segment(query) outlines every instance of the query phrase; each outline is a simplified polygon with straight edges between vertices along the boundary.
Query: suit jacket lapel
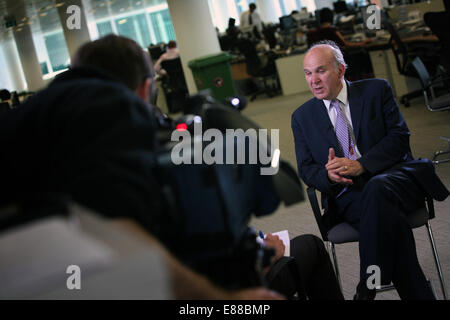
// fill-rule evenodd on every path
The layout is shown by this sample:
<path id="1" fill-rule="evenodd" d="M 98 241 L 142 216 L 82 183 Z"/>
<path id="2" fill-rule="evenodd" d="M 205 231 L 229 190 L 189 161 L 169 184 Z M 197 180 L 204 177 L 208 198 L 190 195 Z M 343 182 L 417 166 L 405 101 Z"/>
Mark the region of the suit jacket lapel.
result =
<path id="1" fill-rule="evenodd" d="M 342 151 L 335 133 L 334 128 L 330 120 L 328 113 L 324 104 L 322 100 L 316 99 L 315 100 L 316 105 L 313 109 L 318 111 L 314 113 L 315 121 L 319 126 L 319 132 L 323 133 L 328 143 L 334 148 L 336 156 L 340 157 L 344 156 Z"/>
<path id="2" fill-rule="evenodd" d="M 348 97 L 353 128 L 354 133 L 356 141 L 355 143 L 358 145 L 361 123 L 364 106 L 364 101 L 358 92 L 357 88 L 348 81 L 346 81 L 347 85 L 347 91 Z"/>

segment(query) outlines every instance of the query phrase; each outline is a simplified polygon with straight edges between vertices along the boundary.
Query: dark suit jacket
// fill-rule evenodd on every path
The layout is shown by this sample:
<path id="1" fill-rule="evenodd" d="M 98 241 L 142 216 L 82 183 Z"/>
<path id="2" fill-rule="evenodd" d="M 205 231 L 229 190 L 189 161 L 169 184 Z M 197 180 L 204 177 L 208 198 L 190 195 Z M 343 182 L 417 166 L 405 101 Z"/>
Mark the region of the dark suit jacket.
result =
<path id="1" fill-rule="evenodd" d="M 356 182 L 362 183 L 358 179 L 367 181 L 371 177 L 392 168 L 402 168 L 420 182 L 423 189 L 435 199 L 442 200 L 447 197 L 448 191 L 435 174 L 433 166 L 429 160 L 419 161 L 413 161 L 409 143 L 410 132 L 393 97 L 392 89 L 387 81 L 380 79 L 371 79 L 351 83 L 347 81 L 349 103 L 353 127 L 357 146 L 362 156 L 358 160 L 367 171 L 363 176 L 358 178 Z M 322 207 L 327 209 L 329 199 L 337 195 L 342 190 L 342 185 L 329 183 L 325 166 L 328 160 L 329 148 L 334 148 L 337 157 L 343 157 L 340 147 L 323 101 L 313 98 L 305 103 L 292 114 L 292 124 L 299 174 L 308 186 L 312 186 L 322 192 Z"/>

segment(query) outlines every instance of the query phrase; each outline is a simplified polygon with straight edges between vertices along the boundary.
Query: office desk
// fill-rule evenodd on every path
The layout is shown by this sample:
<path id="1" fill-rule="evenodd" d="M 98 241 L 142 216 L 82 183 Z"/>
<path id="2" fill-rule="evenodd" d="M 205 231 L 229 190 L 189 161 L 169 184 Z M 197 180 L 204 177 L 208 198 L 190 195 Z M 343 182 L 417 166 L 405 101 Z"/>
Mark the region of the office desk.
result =
<path id="1" fill-rule="evenodd" d="M 365 47 L 369 53 L 373 68 L 375 77 L 388 80 L 392 87 L 395 95 L 399 97 L 413 90 L 420 88 L 420 83 L 417 78 L 405 77 L 399 73 L 394 55 L 389 44 L 389 38 L 376 40 L 366 45 Z M 308 92 L 309 88 L 304 76 L 303 65 L 303 61 L 305 53 L 301 54 L 282 56 L 275 61 L 283 95 L 288 95 L 297 93 Z M 436 35 L 418 35 L 414 36 L 401 38 L 405 43 L 418 42 L 438 42 Z"/>
<path id="2" fill-rule="evenodd" d="M 243 80 L 251 78 L 251 76 L 247 74 L 246 68 L 246 64 L 245 59 L 236 59 L 231 62 L 231 68 L 232 76 L 234 80 Z"/>
<path id="3" fill-rule="evenodd" d="M 374 72 L 375 78 L 383 78 L 389 81 L 393 89 L 395 96 L 400 97 L 407 93 L 421 88 L 421 84 L 417 78 L 407 77 L 399 73 L 395 57 L 388 39 L 384 40 L 376 40 L 366 45 L 365 47 L 369 52 Z M 424 42 L 439 42 L 438 38 L 433 34 L 429 34 L 427 35 L 418 35 L 402 37 L 402 41 L 405 43 Z"/>

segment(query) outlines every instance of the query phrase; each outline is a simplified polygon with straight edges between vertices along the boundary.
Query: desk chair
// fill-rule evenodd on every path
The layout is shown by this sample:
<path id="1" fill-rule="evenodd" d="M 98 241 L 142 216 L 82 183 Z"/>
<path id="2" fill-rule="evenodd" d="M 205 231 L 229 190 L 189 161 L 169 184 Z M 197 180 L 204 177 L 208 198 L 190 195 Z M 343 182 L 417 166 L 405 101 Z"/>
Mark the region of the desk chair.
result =
<path id="1" fill-rule="evenodd" d="M 166 98 L 168 109 L 170 113 L 174 113 L 180 111 L 183 107 L 188 96 L 188 91 L 180 58 L 161 61 L 161 65 L 162 69 L 166 70 L 167 75 L 162 78 L 162 87 L 164 91 Z"/>
<path id="2" fill-rule="evenodd" d="M 277 40 L 275 34 L 277 28 L 274 26 L 266 26 L 262 31 L 264 36 L 266 40 L 269 45 L 270 49 L 274 49 L 275 48 L 277 44 Z"/>
<path id="3" fill-rule="evenodd" d="M 428 12 L 424 14 L 424 20 L 425 24 L 429 27 L 433 34 L 437 36 L 442 47 L 441 46 L 440 62 L 446 70 L 446 72 L 450 72 L 450 35 L 448 31 L 450 28 L 450 12 Z"/>
<path id="4" fill-rule="evenodd" d="M 235 41 L 236 37 L 233 37 L 229 35 L 224 35 L 219 37 L 219 44 L 222 51 L 233 51 L 233 49 L 235 45 Z"/>
<path id="5" fill-rule="evenodd" d="M 10 109 L 11 111 L 10 106 L 8 102 L 0 102 L 0 116 L 1 116 L 6 113 L 7 113 Z"/>
<path id="6" fill-rule="evenodd" d="M 419 57 L 417 57 L 413 60 L 412 64 L 420 80 L 422 87 L 422 91 L 425 99 L 425 103 L 428 110 L 432 112 L 450 110 L 450 93 L 448 93 L 448 82 L 450 78 L 449 76 L 445 77 L 439 77 L 431 78 L 425 66 Z M 433 156 L 432 161 L 436 164 L 450 161 L 450 158 L 446 158 L 442 160 L 436 160 L 438 156 L 446 154 L 450 154 L 450 137 L 441 136 L 440 138 L 448 142 L 449 146 L 447 150 L 443 151 L 436 151 Z M 447 89 L 447 93 L 440 96 L 436 96 L 436 90 L 437 84 Z"/>
<path id="7" fill-rule="evenodd" d="M 359 232 L 348 223 L 344 222 L 336 225 L 331 228 L 327 228 L 323 222 L 322 215 L 316 195 L 316 189 L 312 187 L 308 187 L 307 190 L 308 197 L 323 241 L 329 242 L 335 270 L 342 292 L 342 283 L 340 277 L 337 259 L 335 249 L 335 244 L 343 244 L 359 241 Z M 448 300 L 446 289 L 437 250 L 429 221 L 435 217 L 433 199 L 426 198 L 426 206 L 408 214 L 407 218 L 412 228 L 417 228 L 422 226 L 426 226 L 434 258 L 442 289 L 444 300 Z M 385 291 L 393 289 L 395 288 L 391 285 L 387 286 L 382 286 L 377 292 Z"/>
<path id="8" fill-rule="evenodd" d="M 276 55 L 272 52 L 264 53 L 267 59 L 267 63 L 264 66 L 256 50 L 255 44 L 252 40 L 243 38 L 238 41 L 237 46 L 239 50 L 245 57 L 247 73 L 255 79 L 259 79 L 263 83 L 263 87 L 257 90 L 257 92 L 252 95 L 250 101 L 253 101 L 259 95 L 266 94 L 270 97 L 272 97 L 280 92 L 280 88 L 277 70 L 275 64 Z"/>
<path id="9" fill-rule="evenodd" d="M 395 58 L 398 71 L 401 75 L 412 77 L 418 77 L 412 67 L 411 63 L 415 57 L 421 57 L 426 64 L 428 70 L 435 74 L 439 63 L 435 57 L 438 56 L 438 51 L 435 44 L 424 42 L 416 42 L 408 45 L 403 42 L 396 29 L 389 21 L 385 21 L 385 25 L 391 36 L 389 43 Z M 422 90 L 415 90 L 400 97 L 400 101 L 405 107 L 409 107 L 410 105 L 409 101 L 414 98 L 418 97 L 422 95 Z"/>

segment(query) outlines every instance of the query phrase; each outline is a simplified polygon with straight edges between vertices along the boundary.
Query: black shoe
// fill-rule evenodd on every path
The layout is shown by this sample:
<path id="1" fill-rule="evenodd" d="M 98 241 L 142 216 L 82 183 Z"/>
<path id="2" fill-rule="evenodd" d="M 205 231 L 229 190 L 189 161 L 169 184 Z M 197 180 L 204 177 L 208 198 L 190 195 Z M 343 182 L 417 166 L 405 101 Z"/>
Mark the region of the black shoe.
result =
<path id="1" fill-rule="evenodd" d="M 354 294 L 353 300 L 374 300 L 376 295 L 376 289 L 368 289 L 366 285 L 362 284 L 362 282 L 360 282 L 357 287 L 356 292 L 355 296 Z"/>

